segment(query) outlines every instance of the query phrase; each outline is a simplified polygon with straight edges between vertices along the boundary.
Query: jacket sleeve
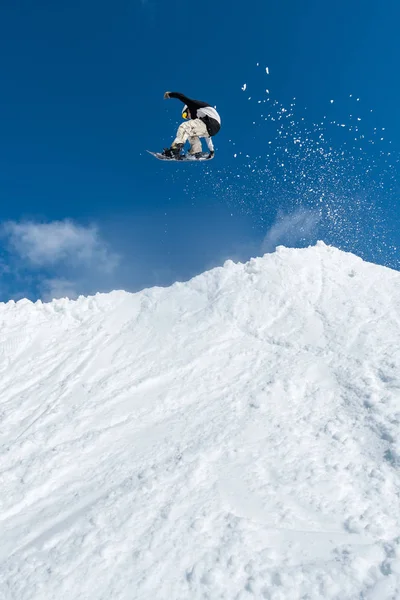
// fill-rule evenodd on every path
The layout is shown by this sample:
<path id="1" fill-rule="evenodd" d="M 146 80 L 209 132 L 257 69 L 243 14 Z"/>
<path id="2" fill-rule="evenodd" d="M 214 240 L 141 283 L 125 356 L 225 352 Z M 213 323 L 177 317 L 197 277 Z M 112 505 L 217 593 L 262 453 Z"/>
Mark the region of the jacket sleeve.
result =
<path id="1" fill-rule="evenodd" d="M 188 106 L 191 113 L 192 114 L 196 113 L 197 109 L 209 106 L 207 103 L 189 98 L 187 97 L 183 94 L 176 92 L 170 92 L 170 98 L 174 98 L 178 99 L 182 102 Z"/>

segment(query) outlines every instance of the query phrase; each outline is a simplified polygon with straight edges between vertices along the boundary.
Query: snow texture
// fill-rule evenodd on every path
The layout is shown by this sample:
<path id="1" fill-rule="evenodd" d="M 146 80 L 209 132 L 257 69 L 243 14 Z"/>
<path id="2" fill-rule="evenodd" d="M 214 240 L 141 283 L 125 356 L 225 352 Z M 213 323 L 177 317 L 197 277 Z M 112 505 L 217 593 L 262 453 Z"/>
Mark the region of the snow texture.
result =
<path id="1" fill-rule="evenodd" d="M 1 485 L 0 600 L 69 600 L 332 599 L 378 600 L 400 598 L 400 274 L 320 243 L 308 249 L 278 248 L 276 252 L 240 265 L 230 261 L 185 283 L 130 294 L 121 291 L 46 304 L 24 300 L 0 305 L 0 479 Z"/>

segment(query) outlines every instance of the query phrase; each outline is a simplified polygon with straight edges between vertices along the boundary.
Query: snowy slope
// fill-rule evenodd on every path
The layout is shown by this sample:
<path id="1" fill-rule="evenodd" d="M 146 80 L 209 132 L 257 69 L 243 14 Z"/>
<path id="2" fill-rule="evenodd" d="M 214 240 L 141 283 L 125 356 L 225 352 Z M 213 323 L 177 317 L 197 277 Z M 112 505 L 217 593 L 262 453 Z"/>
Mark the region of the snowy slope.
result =
<path id="1" fill-rule="evenodd" d="M 400 597 L 400 274 L 321 244 L 304 250 L 279 248 L 276 253 L 241 264 L 227 263 L 188 282 L 132 294 L 120 292 L 46 304 L 24 301 L 0 305 L 0 600 L 145 600 L 353 598 L 380 600 Z"/>

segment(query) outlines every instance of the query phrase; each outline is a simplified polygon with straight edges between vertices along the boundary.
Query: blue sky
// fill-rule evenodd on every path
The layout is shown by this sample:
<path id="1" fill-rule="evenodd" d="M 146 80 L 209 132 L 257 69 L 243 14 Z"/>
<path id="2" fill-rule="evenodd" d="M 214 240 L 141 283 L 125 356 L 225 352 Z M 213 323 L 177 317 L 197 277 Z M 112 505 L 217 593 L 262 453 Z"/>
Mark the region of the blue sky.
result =
<path id="1" fill-rule="evenodd" d="M 398 64 L 400 57 L 398 35 L 400 7 L 394 0 L 378 3 L 367 0 L 327 3 L 318 1 L 220 2 L 205 0 L 198 5 L 162 0 L 71 1 L 67 3 L 23 0 L 0 5 L 0 66 L 2 126 L 0 140 L 0 300 L 87 294 L 119 288 L 134 291 L 191 277 L 228 259 L 244 260 L 273 250 L 277 244 L 304 246 L 321 239 L 377 263 L 400 269 L 399 146 L 400 134 Z M 165 164 L 157 161 L 144 150 L 160 150 L 171 143 L 180 120 L 180 102 L 162 99 L 165 90 L 179 91 L 217 106 L 224 125 L 215 140 L 217 157 L 208 164 Z"/>

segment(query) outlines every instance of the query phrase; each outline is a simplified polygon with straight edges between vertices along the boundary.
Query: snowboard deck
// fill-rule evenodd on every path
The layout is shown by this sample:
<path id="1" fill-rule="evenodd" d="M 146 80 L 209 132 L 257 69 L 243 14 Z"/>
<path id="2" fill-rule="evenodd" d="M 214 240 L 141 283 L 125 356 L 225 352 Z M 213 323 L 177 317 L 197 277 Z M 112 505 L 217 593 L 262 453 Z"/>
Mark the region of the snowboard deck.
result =
<path id="1" fill-rule="evenodd" d="M 163 153 L 148 151 L 146 151 L 157 158 L 157 159 L 165 161 L 182 162 L 195 162 L 200 161 L 211 160 L 213 157 L 210 158 L 208 152 L 202 152 L 200 157 L 198 158 L 192 155 L 187 154 L 179 155 L 179 158 L 173 157 L 168 157 L 162 154 Z"/>

